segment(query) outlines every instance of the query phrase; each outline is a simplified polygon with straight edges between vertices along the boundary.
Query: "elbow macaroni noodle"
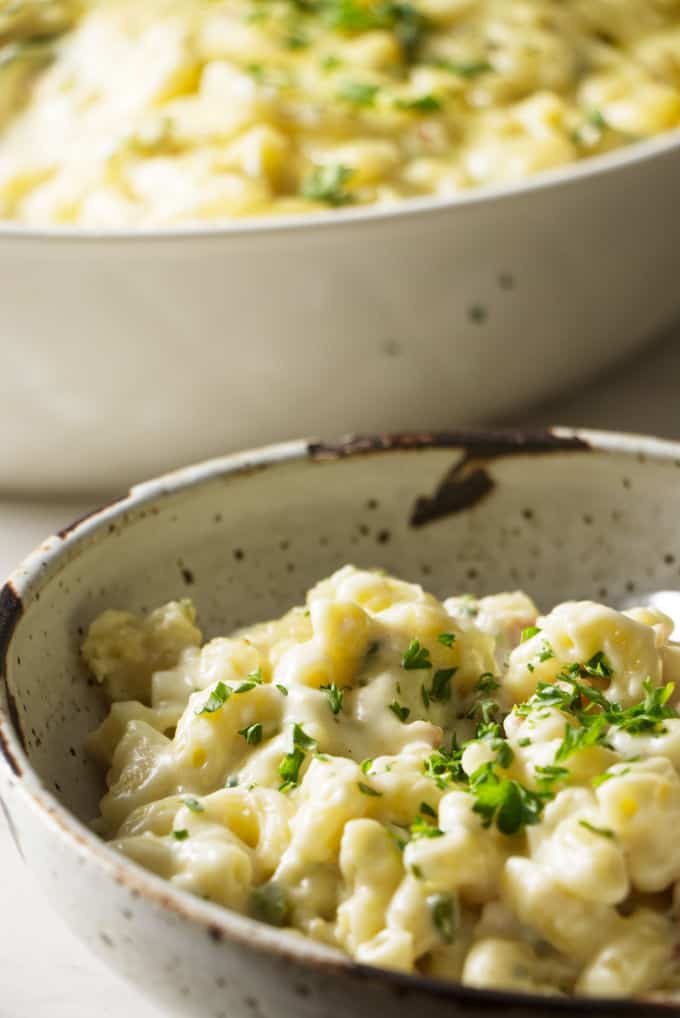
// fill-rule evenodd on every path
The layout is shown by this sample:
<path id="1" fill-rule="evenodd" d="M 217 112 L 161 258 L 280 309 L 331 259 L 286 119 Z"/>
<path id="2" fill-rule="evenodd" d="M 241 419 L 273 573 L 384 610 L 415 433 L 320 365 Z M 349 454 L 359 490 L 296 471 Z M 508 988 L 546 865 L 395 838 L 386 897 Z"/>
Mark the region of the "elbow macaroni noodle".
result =
<path id="1" fill-rule="evenodd" d="M 143 617 L 108 609 L 92 623 L 82 648 L 85 661 L 112 701 L 109 715 L 90 739 L 90 750 L 109 771 L 97 829 L 118 851 L 193 894 L 342 949 L 363 963 L 486 987 L 554 994 L 680 998 L 677 919 L 680 896 L 680 723 L 673 684 L 666 673 L 671 622 L 659 612 L 641 609 L 623 613 L 589 602 L 560 604 L 543 618 L 524 593 L 454 597 L 441 602 L 420 587 L 377 572 L 346 566 L 310 590 L 303 608 L 204 645 L 190 601 L 173 602 Z"/>
<path id="2" fill-rule="evenodd" d="M 13 0 L 0 15 L 0 218 L 32 225 L 58 224 L 126 228 L 308 212 L 352 204 L 390 204 L 416 196 L 450 196 L 472 187 L 507 183 L 663 132 L 680 124 L 680 0 L 333 0 L 76 0 Z"/>

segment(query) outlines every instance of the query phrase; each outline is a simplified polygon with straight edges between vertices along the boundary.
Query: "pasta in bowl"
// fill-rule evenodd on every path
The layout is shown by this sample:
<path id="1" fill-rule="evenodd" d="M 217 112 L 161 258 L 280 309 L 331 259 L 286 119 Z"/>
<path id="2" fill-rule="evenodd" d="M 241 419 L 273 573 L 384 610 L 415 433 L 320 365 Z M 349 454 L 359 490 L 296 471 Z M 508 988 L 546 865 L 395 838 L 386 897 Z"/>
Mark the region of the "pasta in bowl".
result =
<path id="1" fill-rule="evenodd" d="M 0 217 L 37 227 L 53 224 L 118 229 L 322 211 L 355 205 L 389 205 L 420 196 L 451 197 L 472 187 L 507 184 L 660 134 L 680 124 L 680 5 L 666 0 L 570 0 L 558 4 L 546 0 L 280 0 L 231 0 L 211 4 L 190 0 L 16 0 L 0 18 L 0 82 L 5 96 L 0 115 Z"/>
<path id="2" fill-rule="evenodd" d="M 367 437 L 334 445 L 301 441 L 223 458 L 140 485 L 128 495 L 46 540 L 13 574 L 0 593 L 0 792 L 20 852 L 70 926 L 104 960 L 170 1012 L 198 1018 L 370 1017 L 398 1004 L 423 1018 L 438 1018 L 444 1006 L 459 1018 L 648 1017 L 676 1009 L 674 825 L 677 795 L 675 653 L 663 615 L 612 610 L 635 590 L 674 588 L 678 567 L 678 445 L 649 439 L 562 430 L 536 434 L 475 432 Z"/>
<path id="3" fill-rule="evenodd" d="M 91 751 L 110 768 L 99 825 L 117 850 L 193 894 L 341 948 L 363 963 L 459 981 L 474 987 L 610 997 L 680 991 L 677 914 L 680 862 L 672 846 L 680 819 L 680 724 L 673 684 L 680 668 L 680 646 L 667 642 L 673 623 L 657 611 L 638 609 L 622 613 L 591 602 L 564 603 L 543 617 L 522 593 L 437 599 L 415 584 L 348 566 L 312 588 L 303 607 L 229 638 L 217 637 L 202 647 L 191 602 L 171 603 L 143 618 L 109 609 L 94 621 L 82 648 L 87 664 L 114 700 L 110 714 L 90 740 Z"/>

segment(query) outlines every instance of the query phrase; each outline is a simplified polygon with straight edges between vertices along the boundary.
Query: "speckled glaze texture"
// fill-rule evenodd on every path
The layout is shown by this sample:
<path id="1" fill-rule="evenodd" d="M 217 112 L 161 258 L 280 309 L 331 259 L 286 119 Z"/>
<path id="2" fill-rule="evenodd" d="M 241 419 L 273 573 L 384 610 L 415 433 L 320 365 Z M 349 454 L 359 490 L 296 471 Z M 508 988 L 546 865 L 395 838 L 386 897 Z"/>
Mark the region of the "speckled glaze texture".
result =
<path id="1" fill-rule="evenodd" d="M 677 587 L 680 582 L 680 445 L 635 437 L 558 430 L 537 435 L 476 433 L 382 436 L 332 445 L 296 442 L 212 461 L 137 487 L 127 496 L 50 538 L 15 571 L 0 595 L 0 791 L 19 850 L 69 924 L 101 956 L 172 1013 L 209 1018 L 365 1018 L 400 1008 L 422 1018 L 533 1018 L 680 1014 L 679 1007 L 615 1001 L 583 1001 L 488 993 L 359 966 L 338 953 L 183 894 L 114 853 L 87 829 L 102 790 L 102 777 L 83 751 L 84 738 L 105 712 L 99 692 L 82 668 L 77 647 L 88 624 L 106 605 L 142 611 L 172 597 L 191 595 L 207 636 L 274 615 L 301 599 L 307 587 L 345 562 L 386 568 L 439 594 L 469 590 L 482 594 L 522 586 L 544 607 L 569 597 L 595 597 L 615 604 L 633 591 Z"/>

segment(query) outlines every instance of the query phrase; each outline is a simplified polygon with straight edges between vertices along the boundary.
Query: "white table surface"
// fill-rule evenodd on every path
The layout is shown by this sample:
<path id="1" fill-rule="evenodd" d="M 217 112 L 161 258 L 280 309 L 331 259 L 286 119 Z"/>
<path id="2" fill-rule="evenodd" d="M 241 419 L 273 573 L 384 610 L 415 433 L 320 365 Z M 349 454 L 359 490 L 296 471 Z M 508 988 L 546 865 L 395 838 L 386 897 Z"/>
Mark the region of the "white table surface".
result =
<path id="1" fill-rule="evenodd" d="M 50 910 L 15 852 L 3 819 L 0 814 L 0 913 L 3 917 L 0 945 L 0 1018 L 144 1018 L 160 1018 L 160 1012 L 109 971 L 80 944 Z M 666 337 L 632 362 L 609 374 L 606 381 L 598 381 L 511 422 L 538 426 L 557 423 L 652 433 L 680 439 L 680 335 L 674 336 Z M 5 576 L 22 557 L 45 536 L 91 508 L 83 503 L 42 503 L 13 501 L 0 496 L 0 575 Z"/>

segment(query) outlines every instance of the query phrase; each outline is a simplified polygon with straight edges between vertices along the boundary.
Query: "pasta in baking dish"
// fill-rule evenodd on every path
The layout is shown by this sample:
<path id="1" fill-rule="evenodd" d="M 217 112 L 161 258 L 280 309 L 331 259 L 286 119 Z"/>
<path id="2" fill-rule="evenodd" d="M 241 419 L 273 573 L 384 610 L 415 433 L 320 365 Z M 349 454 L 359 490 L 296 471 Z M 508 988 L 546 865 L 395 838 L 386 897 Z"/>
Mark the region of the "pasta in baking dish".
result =
<path id="1" fill-rule="evenodd" d="M 353 205 L 390 204 L 417 196 L 449 196 L 473 187 L 508 183 L 661 133 L 680 124 L 680 0 L 211 0 L 8 0 L 0 11 L 0 218 L 39 226 L 50 224 L 124 228 L 310 212 Z"/>
<path id="2" fill-rule="evenodd" d="M 90 739 L 90 750 L 109 771 L 97 827 L 114 848 L 187 892 L 337 947 L 364 963 L 487 987 L 547 994 L 680 995 L 677 924 L 680 878 L 680 726 L 674 682 L 680 670 L 680 647 L 668 641 L 672 623 L 659 612 L 641 608 L 622 613 L 592 602 L 563 603 L 543 617 L 522 592 L 439 600 L 420 587 L 385 574 L 346 566 L 310 590 L 305 604 L 272 621 L 203 643 L 190 601 L 171 602 L 144 617 L 108 609 L 93 622 L 81 648 L 87 665 L 112 700 L 109 715 Z"/>

